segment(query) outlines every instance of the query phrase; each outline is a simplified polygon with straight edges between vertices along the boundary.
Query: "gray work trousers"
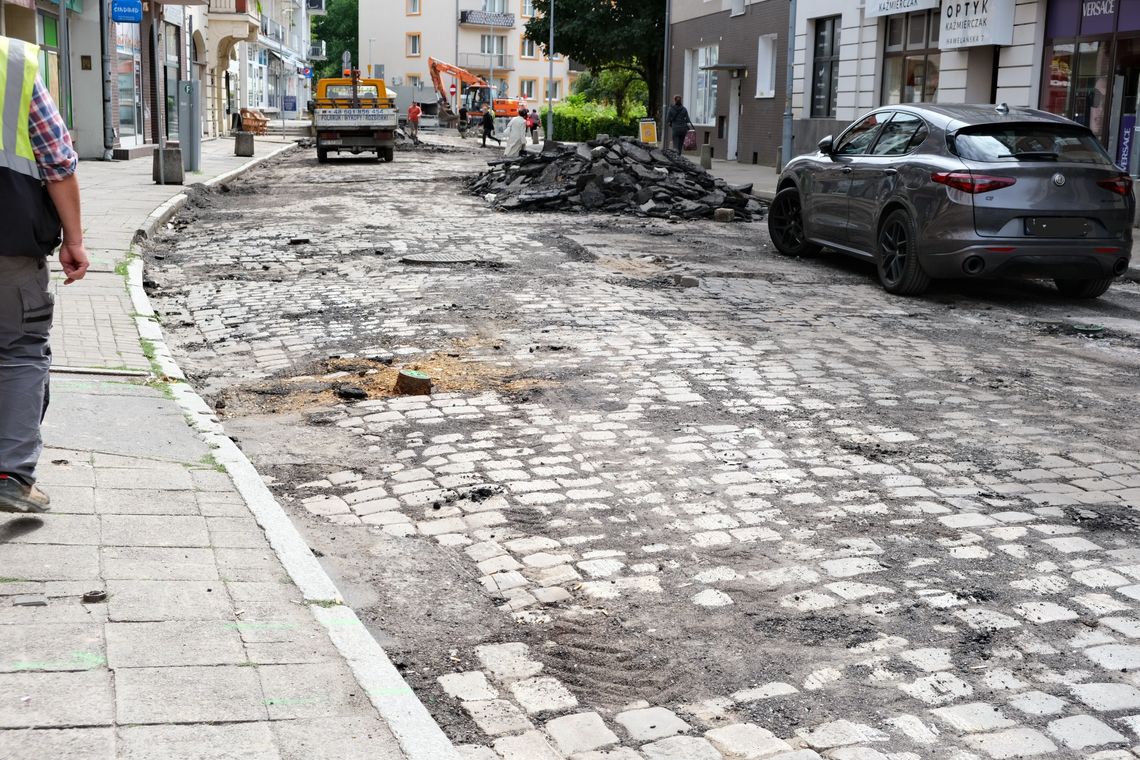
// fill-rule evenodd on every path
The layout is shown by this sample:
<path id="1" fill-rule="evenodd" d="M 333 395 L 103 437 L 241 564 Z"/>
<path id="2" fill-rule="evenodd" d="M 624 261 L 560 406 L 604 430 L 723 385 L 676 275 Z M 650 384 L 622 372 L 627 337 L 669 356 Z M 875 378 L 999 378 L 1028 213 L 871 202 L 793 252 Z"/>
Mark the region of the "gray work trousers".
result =
<path id="1" fill-rule="evenodd" d="M 49 292 L 49 269 L 44 258 L 0 256 L 0 472 L 16 476 L 30 483 L 35 481 L 35 468 L 42 450 L 41 424 L 49 398 L 49 371 L 51 360 L 49 337 L 54 308 L 54 298 Z"/>

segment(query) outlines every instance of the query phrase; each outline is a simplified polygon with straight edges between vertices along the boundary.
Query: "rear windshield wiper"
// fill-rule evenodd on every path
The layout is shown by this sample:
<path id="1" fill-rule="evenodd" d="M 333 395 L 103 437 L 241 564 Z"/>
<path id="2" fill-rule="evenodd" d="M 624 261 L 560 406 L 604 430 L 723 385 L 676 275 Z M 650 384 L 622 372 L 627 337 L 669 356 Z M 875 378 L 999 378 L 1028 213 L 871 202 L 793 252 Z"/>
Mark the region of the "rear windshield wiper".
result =
<path id="1" fill-rule="evenodd" d="M 1038 159 L 1055 160 L 1059 158 L 1059 153 L 1048 151 L 1022 151 L 1014 153 L 997 155 L 996 158 L 1012 158 L 1023 159 L 1021 158 Z"/>

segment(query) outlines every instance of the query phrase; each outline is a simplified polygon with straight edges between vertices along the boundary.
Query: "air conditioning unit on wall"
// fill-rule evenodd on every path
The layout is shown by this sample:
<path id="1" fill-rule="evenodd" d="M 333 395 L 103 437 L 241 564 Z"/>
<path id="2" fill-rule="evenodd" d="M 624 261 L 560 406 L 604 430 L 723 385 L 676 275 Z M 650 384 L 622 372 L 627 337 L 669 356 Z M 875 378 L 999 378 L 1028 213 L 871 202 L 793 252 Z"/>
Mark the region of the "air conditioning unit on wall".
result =
<path id="1" fill-rule="evenodd" d="M 327 10 L 326 6 L 327 0 L 305 0 L 307 10 L 311 14 L 325 14 Z"/>

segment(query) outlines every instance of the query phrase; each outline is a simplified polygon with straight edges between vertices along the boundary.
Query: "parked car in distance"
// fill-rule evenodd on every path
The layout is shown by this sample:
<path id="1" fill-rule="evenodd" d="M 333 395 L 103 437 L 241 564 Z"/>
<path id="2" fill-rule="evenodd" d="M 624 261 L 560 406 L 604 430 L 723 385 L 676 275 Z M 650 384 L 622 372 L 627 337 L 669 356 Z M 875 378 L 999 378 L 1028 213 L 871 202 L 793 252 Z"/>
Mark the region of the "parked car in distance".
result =
<path id="1" fill-rule="evenodd" d="M 999 105 L 913 105 L 882 106 L 857 120 L 835 139 L 825 136 L 816 152 L 791 159 L 781 173 L 769 214 L 769 232 L 776 250 L 790 256 L 812 255 L 824 247 L 874 262 L 883 287 L 892 294 L 915 295 L 924 291 L 932 279 L 1018 276 L 1053 279 L 1062 295 L 1081 298 L 1099 297 L 1129 265 L 1135 204 L 1131 178 L 1116 166 L 1088 128 L 1065 118 L 1037 110 Z"/>

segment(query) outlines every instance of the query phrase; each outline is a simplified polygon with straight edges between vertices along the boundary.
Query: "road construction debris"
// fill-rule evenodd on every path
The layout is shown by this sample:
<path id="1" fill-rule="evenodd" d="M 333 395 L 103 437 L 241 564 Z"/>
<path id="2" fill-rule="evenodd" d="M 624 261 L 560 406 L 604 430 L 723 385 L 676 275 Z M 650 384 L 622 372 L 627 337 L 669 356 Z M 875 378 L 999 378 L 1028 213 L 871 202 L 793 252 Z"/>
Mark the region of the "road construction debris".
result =
<path id="1" fill-rule="evenodd" d="M 730 186 L 687 159 L 670 150 L 664 150 L 627 138 L 607 138 L 573 146 L 547 142 L 541 153 L 525 153 L 518 157 L 490 161 L 491 168 L 468 183 L 469 192 L 485 197 L 497 210 L 590 210 L 627 213 L 658 218 L 713 218 L 719 211 L 718 220 L 750 221 L 761 216 L 764 209 L 758 200 Z"/>

